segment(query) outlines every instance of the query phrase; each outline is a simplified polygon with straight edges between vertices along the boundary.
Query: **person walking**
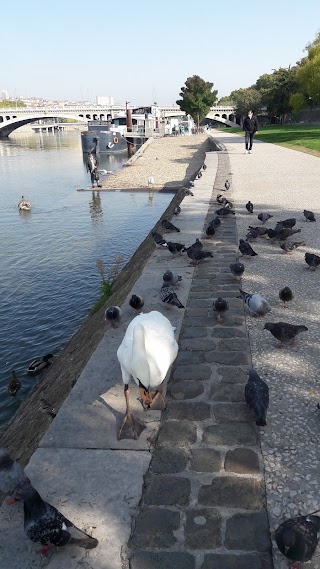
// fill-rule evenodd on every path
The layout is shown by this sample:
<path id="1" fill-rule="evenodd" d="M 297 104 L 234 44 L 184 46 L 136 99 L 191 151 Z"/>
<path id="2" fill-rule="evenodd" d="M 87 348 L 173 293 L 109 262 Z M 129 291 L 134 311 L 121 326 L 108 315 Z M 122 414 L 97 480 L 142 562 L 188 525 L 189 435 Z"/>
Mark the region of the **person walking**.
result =
<path id="1" fill-rule="evenodd" d="M 251 154 L 252 153 L 252 149 L 253 141 L 254 134 L 258 132 L 258 123 L 257 118 L 253 115 L 253 111 L 249 109 L 247 116 L 244 120 L 243 125 L 243 129 L 245 132 L 245 153 L 247 154 Z"/>

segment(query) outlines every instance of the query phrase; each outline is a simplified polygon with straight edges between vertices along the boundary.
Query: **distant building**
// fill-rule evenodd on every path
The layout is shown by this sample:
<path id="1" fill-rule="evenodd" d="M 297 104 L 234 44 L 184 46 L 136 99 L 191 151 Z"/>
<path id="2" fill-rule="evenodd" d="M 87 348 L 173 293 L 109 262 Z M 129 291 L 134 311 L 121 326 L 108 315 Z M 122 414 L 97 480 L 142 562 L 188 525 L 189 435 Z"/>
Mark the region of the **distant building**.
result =
<path id="1" fill-rule="evenodd" d="M 9 94 L 7 90 L 5 89 L 4 88 L 1 92 L 1 100 L 9 100 Z"/>
<path id="2" fill-rule="evenodd" d="M 111 97 L 107 96 L 97 96 L 96 99 L 97 105 L 106 107 L 113 106 L 114 104 L 114 99 L 111 95 Z"/>

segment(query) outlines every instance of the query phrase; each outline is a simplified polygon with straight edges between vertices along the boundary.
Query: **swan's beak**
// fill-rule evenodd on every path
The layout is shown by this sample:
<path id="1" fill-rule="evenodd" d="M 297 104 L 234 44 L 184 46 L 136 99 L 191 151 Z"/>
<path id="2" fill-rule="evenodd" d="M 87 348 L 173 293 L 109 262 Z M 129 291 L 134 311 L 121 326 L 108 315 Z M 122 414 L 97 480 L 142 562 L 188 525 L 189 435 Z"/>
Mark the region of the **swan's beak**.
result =
<path id="1" fill-rule="evenodd" d="M 139 387 L 140 395 L 140 399 L 139 399 L 144 409 L 149 408 L 152 402 L 153 397 L 152 396 L 150 389 L 146 389 L 143 387 Z"/>

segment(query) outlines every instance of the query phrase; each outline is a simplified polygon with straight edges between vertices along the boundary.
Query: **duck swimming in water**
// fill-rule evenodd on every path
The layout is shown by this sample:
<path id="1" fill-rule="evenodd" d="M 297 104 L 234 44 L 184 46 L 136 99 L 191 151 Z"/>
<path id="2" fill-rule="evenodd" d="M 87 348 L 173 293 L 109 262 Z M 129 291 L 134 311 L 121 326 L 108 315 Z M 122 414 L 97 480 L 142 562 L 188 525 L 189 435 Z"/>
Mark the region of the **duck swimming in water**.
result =
<path id="1" fill-rule="evenodd" d="M 54 357 L 52 354 L 48 354 L 43 357 L 37 358 L 32 361 L 28 368 L 28 373 L 34 375 L 42 371 L 51 364 L 50 359 Z"/>
<path id="2" fill-rule="evenodd" d="M 130 438 L 137 439 L 146 426 L 142 422 L 134 418 L 130 410 L 129 393 L 129 384 L 132 376 L 140 390 L 140 401 L 144 409 L 163 410 L 165 405 L 162 393 L 162 385 L 168 371 L 178 353 L 178 345 L 174 337 L 174 330 L 169 320 L 158 311 L 152 311 L 148 313 L 141 314 L 133 319 L 128 327 L 123 340 L 117 352 L 117 356 L 121 367 L 122 377 L 126 402 L 126 412 L 118 435 L 118 439 Z"/>
<path id="3" fill-rule="evenodd" d="M 17 377 L 15 372 L 13 369 L 12 374 L 12 376 L 7 386 L 7 387 L 9 394 L 13 396 L 14 397 L 16 396 L 21 387 L 21 382 Z"/>

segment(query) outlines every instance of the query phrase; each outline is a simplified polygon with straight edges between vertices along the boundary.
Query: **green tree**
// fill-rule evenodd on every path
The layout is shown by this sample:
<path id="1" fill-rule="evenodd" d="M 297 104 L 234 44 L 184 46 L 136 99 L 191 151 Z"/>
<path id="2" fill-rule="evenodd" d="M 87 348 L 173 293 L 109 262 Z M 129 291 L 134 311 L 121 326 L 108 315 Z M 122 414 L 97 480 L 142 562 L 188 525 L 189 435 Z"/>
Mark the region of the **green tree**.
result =
<path id="1" fill-rule="evenodd" d="M 259 91 L 252 87 L 247 88 L 241 88 L 232 92 L 229 97 L 235 102 L 236 114 L 241 117 L 247 115 L 248 110 L 252 109 L 256 113 L 260 110 L 261 104 L 261 95 Z"/>
<path id="2" fill-rule="evenodd" d="M 207 82 L 197 75 L 195 75 L 186 79 L 185 86 L 181 87 L 180 95 L 181 99 L 176 101 L 176 103 L 185 113 L 190 115 L 197 124 L 198 128 L 200 123 L 206 116 L 210 110 L 211 107 L 216 103 L 217 97 L 217 90 L 213 90 L 213 83 Z"/>
<path id="3" fill-rule="evenodd" d="M 17 100 L 11 100 L 7 99 L 9 100 L 0 100 L 0 108 L 9 108 L 24 107 L 26 106 L 24 102 Z"/>
<path id="4" fill-rule="evenodd" d="M 229 96 L 225 96 L 220 98 L 218 102 L 219 105 L 226 106 L 233 106 L 235 103 L 233 99 L 232 99 L 230 95 Z"/>
<path id="5" fill-rule="evenodd" d="M 301 92 L 306 96 L 306 100 L 310 96 L 314 104 L 320 104 L 320 34 L 318 34 L 315 40 L 307 46 L 308 56 L 301 61 L 297 70 L 296 76 Z"/>
<path id="6" fill-rule="evenodd" d="M 289 68 L 280 68 L 273 73 L 273 83 L 271 87 L 264 92 L 263 97 L 264 104 L 267 106 L 269 116 L 279 116 L 281 122 L 286 122 L 287 115 L 291 113 L 292 108 L 290 102 L 292 95 L 298 92 L 297 71 L 297 67 L 293 67 L 289 66 Z"/>

